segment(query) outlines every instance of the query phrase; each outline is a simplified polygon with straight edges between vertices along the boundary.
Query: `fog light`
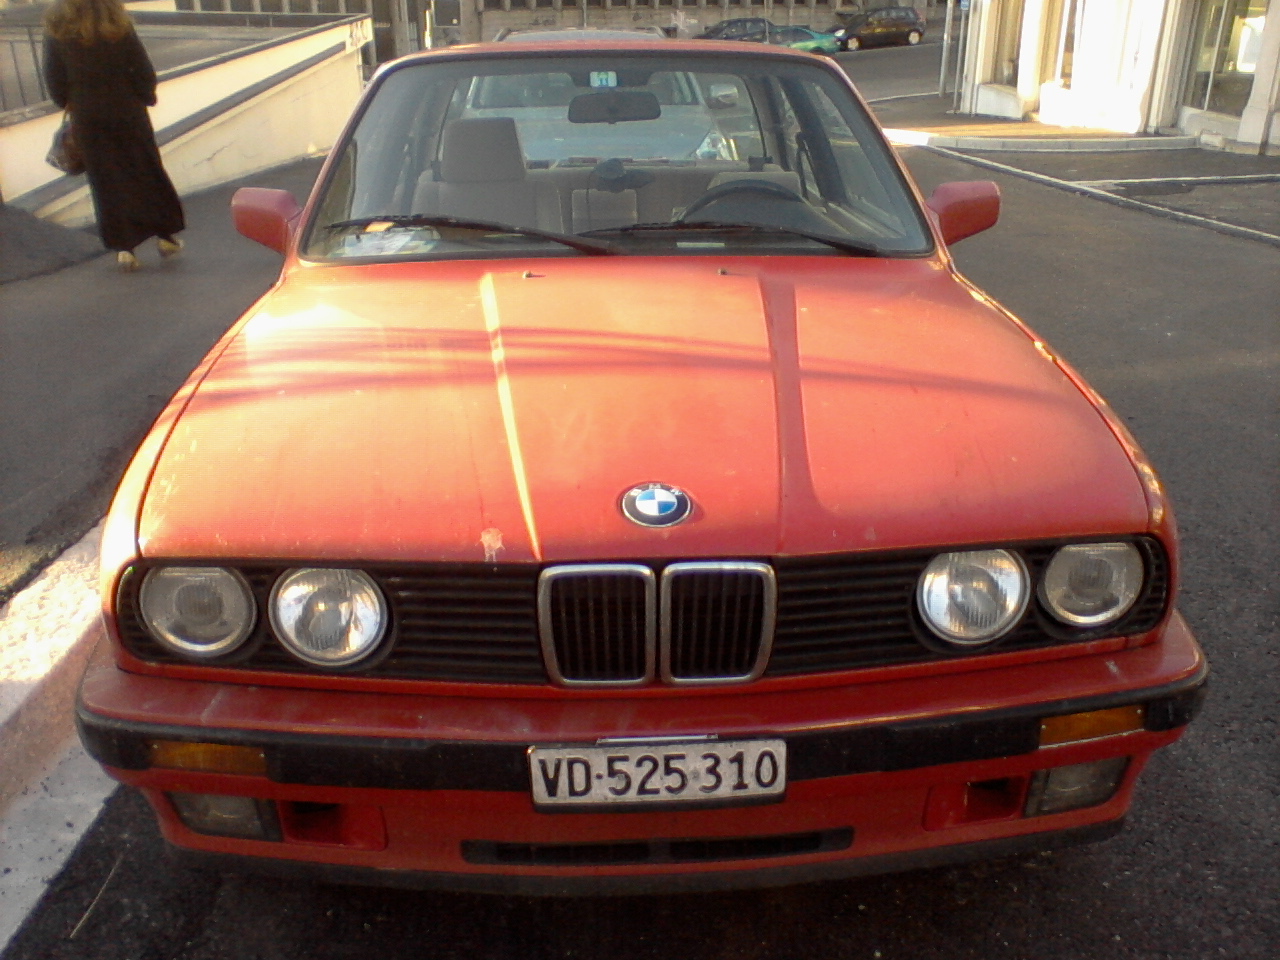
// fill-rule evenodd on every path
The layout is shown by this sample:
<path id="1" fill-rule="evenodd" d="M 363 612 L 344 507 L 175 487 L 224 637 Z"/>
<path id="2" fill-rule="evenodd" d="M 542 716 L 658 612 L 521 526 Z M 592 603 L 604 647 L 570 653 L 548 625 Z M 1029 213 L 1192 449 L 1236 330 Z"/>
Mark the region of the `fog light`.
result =
<path id="1" fill-rule="evenodd" d="M 173 792 L 168 795 L 183 823 L 194 832 L 207 835 L 260 840 L 279 840 L 280 833 L 272 802 L 251 797 Z"/>
<path id="2" fill-rule="evenodd" d="M 1025 810 L 1026 816 L 1036 816 L 1063 812 L 1097 805 L 1106 802 L 1114 795 L 1122 779 L 1128 763 L 1127 756 L 1094 762 L 1058 767 L 1039 771 L 1033 776 Z"/>
<path id="3" fill-rule="evenodd" d="M 157 767 L 215 773 L 265 776 L 267 771 L 263 748 L 211 743 L 171 741 L 151 741 L 149 755 L 151 765 Z"/>

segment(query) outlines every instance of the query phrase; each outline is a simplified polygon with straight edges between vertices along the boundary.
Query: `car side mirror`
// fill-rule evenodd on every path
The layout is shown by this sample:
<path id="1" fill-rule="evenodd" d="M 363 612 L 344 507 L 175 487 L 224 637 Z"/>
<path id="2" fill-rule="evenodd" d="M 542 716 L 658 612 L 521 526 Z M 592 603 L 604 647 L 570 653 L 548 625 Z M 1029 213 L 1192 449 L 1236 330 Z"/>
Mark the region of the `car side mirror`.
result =
<path id="1" fill-rule="evenodd" d="M 250 187 L 244 187 L 236 191 L 231 202 L 233 222 L 239 233 L 282 254 L 285 252 L 301 209 L 293 195 L 286 190 Z"/>
<path id="2" fill-rule="evenodd" d="M 737 106 L 739 102 L 739 90 L 734 84 L 721 84 L 717 83 L 709 86 L 705 104 L 712 109 L 724 109 Z"/>
<path id="3" fill-rule="evenodd" d="M 990 181 L 947 182 L 938 186 L 925 203 L 934 215 L 946 244 L 950 245 L 989 228 L 997 222 L 1000 210 L 1000 194 L 998 185 Z"/>

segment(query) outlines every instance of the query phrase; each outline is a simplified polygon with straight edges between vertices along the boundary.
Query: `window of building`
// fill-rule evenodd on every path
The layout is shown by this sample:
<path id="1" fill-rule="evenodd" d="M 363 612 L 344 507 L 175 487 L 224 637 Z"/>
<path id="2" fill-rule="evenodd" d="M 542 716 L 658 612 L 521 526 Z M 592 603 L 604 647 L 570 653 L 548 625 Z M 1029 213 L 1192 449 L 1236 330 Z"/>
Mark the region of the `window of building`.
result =
<path id="1" fill-rule="evenodd" d="M 1058 81 L 1064 89 L 1071 89 L 1072 79 L 1075 42 L 1081 31 L 1084 11 L 1084 0 L 1064 0 L 1059 21 L 1056 52 L 1052 77 Z"/>
<path id="2" fill-rule="evenodd" d="M 1240 117 L 1251 93 L 1268 0 L 1201 0 L 1195 21 L 1191 56 L 1183 99 L 1185 106 Z"/>
<path id="3" fill-rule="evenodd" d="M 997 32 L 996 31 L 992 82 L 1003 85 L 1017 86 L 1022 26 L 1025 8 L 1025 0 L 1003 0 L 998 9 Z"/>

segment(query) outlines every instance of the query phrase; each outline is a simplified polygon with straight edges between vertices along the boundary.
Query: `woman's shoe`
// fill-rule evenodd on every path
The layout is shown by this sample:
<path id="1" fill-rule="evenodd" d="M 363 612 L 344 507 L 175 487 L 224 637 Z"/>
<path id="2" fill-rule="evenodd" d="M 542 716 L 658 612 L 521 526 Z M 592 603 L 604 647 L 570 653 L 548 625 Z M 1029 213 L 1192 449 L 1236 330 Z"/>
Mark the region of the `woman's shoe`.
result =
<path id="1" fill-rule="evenodd" d="M 180 238 L 164 238 L 162 237 L 157 239 L 157 246 L 161 257 L 167 259 L 177 255 L 181 252 L 184 246 L 184 241 Z"/>
<path id="2" fill-rule="evenodd" d="M 119 251 L 116 258 L 118 268 L 123 272 L 131 272 L 136 271 L 140 266 L 140 262 L 132 251 Z"/>

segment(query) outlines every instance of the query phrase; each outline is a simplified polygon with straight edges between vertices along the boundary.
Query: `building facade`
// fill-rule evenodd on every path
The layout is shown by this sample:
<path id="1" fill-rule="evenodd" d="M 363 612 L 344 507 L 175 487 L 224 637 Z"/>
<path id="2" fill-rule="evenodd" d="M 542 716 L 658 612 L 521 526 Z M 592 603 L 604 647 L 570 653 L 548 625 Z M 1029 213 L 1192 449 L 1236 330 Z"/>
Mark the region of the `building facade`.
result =
<path id="1" fill-rule="evenodd" d="M 837 12 L 855 10 L 867 5 L 857 0 L 461 0 L 461 35 L 464 40 L 489 40 L 501 29 L 557 29 L 586 26 L 609 29 L 658 26 L 680 36 L 692 36 L 723 20 L 744 17 L 762 17 L 780 25 L 805 25 L 823 31 L 835 25 Z M 444 20 L 437 9 L 437 22 Z"/>
<path id="2" fill-rule="evenodd" d="M 1020 118 L 1034 114 L 1044 123 L 1139 133 L 1175 132 L 1196 135 L 1207 145 L 1247 152 L 1280 152 L 1280 0 L 969 0 L 962 12 L 963 60 L 957 94 L 960 112 Z"/>

